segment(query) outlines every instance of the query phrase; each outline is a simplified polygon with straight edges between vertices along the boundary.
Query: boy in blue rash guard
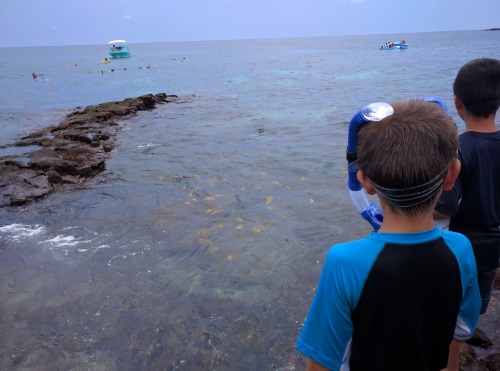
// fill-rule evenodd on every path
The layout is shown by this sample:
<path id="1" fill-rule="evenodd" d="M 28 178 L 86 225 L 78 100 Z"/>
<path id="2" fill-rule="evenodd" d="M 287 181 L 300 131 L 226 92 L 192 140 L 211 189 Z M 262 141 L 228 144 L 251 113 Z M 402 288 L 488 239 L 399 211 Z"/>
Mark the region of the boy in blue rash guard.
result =
<path id="1" fill-rule="evenodd" d="M 315 297 L 297 343 L 297 349 L 309 358 L 308 370 L 340 370 L 421 371 L 458 370 L 459 342 L 470 338 L 476 326 L 481 304 L 477 283 L 476 264 L 470 243 L 462 234 L 437 229 L 433 219 L 433 210 L 442 189 L 451 190 L 460 170 L 460 164 L 457 159 L 458 139 L 455 125 L 439 106 L 434 103 L 416 100 L 393 103 L 394 113 L 379 122 L 367 123 L 359 129 L 357 150 L 359 171 L 357 178 L 369 194 L 377 194 L 384 213 L 384 219 L 380 230 L 360 240 L 334 245 L 328 252 L 322 271 Z"/>
<path id="2" fill-rule="evenodd" d="M 471 241 L 477 262 L 478 279 L 482 302 L 481 315 L 486 312 L 490 299 L 493 284 L 500 258 L 500 133 L 495 123 L 495 117 L 500 105 L 500 60 L 484 58 L 473 60 L 461 67 L 455 79 L 453 87 L 455 105 L 459 115 L 465 123 L 466 131 L 459 136 L 460 147 L 459 156 L 461 171 L 453 189 L 442 194 L 436 206 L 435 219 L 450 218 L 449 229 L 463 234 Z"/>

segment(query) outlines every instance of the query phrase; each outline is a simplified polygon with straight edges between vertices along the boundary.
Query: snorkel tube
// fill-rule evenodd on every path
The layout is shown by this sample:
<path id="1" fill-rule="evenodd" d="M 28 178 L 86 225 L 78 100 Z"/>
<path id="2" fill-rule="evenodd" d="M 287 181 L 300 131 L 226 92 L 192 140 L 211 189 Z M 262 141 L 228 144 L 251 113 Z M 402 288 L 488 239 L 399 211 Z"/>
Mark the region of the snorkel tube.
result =
<path id="1" fill-rule="evenodd" d="M 356 208 L 362 217 L 370 223 L 375 230 L 380 229 L 383 219 L 383 213 L 374 202 L 369 203 L 362 186 L 357 179 L 358 166 L 357 165 L 357 137 L 360 127 L 367 123 L 379 121 L 393 114 L 394 111 L 391 105 L 381 102 L 377 102 L 364 107 L 353 116 L 350 122 L 348 134 L 348 143 L 346 155 L 348 163 L 348 187 L 351 199 Z"/>
<path id="2" fill-rule="evenodd" d="M 439 105 L 445 113 L 449 115 L 448 112 L 448 111 L 446 106 L 440 97 L 425 97 L 423 98 L 418 98 L 426 101 L 435 103 Z"/>
<path id="3" fill-rule="evenodd" d="M 390 104 L 382 102 L 377 102 L 368 105 L 359 110 L 352 118 L 350 122 L 348 134 L 348 144 L 346 153 L 346 157 L 348 164 L 348 187 L 351 199 L 356 208 L 362 217 L 369 222 L 376 231 L 380 229 L 383 221 L 383 213 L 374 202 L 369 203 L 362 186 L 357 179 L 357 173 L 359 169 L 357 163 L 357 137 L 359 129 L 365 124 L 380 121 L 394 113 L 394 109 Z M 448 113 L 447 109 L 440 97 L 425 97 L 420 99 L 438 104 L 442 108 L 445 113 Z"/>

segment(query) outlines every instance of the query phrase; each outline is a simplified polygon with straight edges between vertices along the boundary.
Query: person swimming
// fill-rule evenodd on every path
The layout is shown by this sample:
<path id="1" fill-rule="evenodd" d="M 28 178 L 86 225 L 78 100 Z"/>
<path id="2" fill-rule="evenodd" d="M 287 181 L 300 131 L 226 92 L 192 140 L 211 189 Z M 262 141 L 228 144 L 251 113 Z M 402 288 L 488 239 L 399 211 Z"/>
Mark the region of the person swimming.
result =
<path id="1" fill-rule="evenodd" d="M 38 77 L 36 73 L 33 72 L 32 75 L 33 79 L 37 79 L 37 77 Z"/>

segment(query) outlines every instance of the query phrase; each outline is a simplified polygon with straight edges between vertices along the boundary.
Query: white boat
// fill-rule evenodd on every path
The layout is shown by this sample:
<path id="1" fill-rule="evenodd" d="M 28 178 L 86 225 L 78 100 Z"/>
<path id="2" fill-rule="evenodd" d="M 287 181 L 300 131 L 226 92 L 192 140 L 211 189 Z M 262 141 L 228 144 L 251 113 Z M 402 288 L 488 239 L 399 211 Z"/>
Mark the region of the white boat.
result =
<path id="1" fill-rule="evenodd" d="M 109 49 L 109 53 L 113 59 L 122 58 L 127 58 L 131 57 L 131 54 L 125 40 L 113 40 L 108 43 Z"/>

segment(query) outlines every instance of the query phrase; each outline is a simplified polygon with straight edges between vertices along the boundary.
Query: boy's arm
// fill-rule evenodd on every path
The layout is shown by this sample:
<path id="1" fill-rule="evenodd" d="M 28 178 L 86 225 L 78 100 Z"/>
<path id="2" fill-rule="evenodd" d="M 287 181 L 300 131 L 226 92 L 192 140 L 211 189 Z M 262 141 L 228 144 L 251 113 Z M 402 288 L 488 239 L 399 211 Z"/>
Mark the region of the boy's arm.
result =
<path id="1" fill-rule="evenodd" d="M 481 299 L 479 291 L 479 287 L 477 281 L 477 268 L 475 258 L 469 241 L 467 240 L 470 247 L 462 258 L 462 271 L 468 279 L 464 284 L 464 292 L 455 329 L 454 337 L 450 345 L 447 367 L 443 371 L 459 371 L 459 367 L 460 353 L 463 341 L 471 336 L 476 328 L 480 313 L 481 305 Z"/>
<path id="2" fill-rule="evenodd" d="M 449 352 L 447 367 L 441 371 L 459 371 L 459 360 L 462 342 L 454 339 L 450 345 Z"/>
<path id="3" fill-rule="evenodd" d="M 327 371 L 329 370 L 317 362 L 312 359 L 309 359 L 309 360 L 306 371 Z"/>

